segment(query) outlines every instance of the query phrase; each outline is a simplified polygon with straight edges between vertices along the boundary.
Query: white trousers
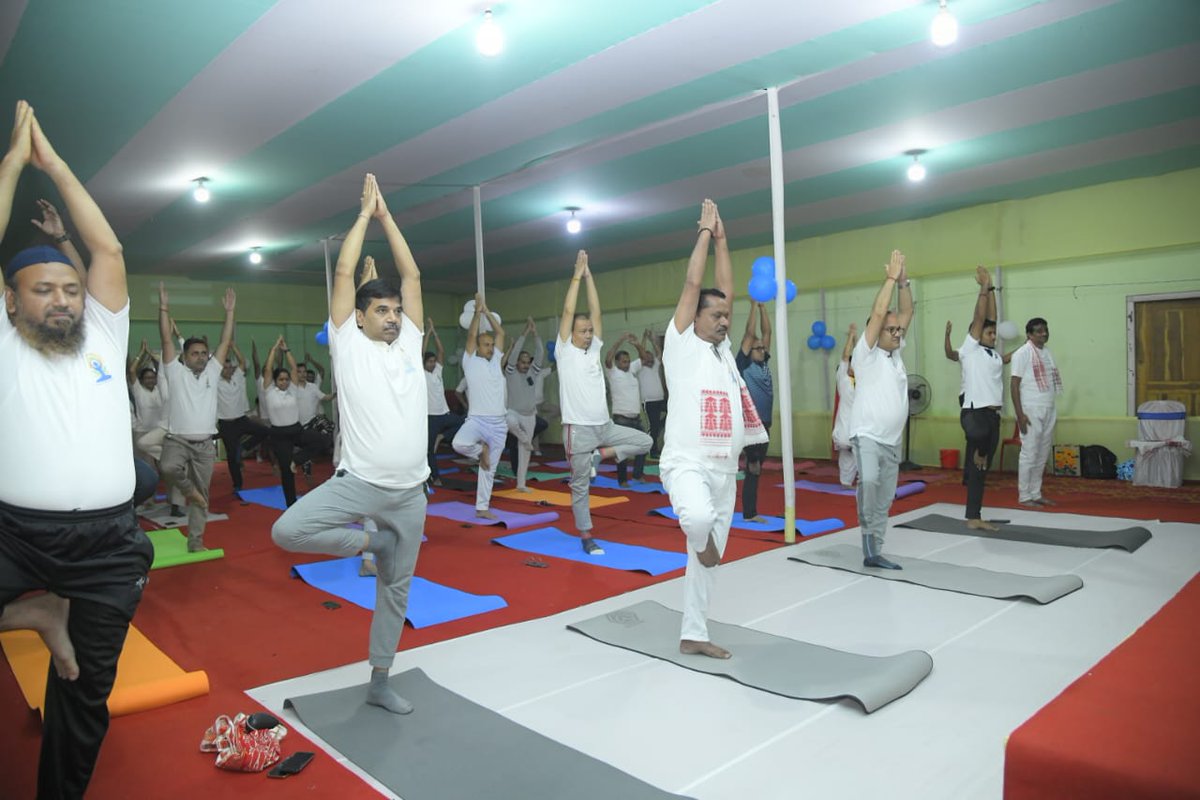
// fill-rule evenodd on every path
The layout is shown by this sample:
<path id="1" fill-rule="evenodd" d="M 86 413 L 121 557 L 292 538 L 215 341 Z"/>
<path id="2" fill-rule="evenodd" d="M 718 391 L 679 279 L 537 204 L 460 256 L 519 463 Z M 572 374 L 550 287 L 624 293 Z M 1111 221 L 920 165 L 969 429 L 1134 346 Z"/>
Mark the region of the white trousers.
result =
<path id="1" fill-rule="evenodd" d="M 513 435 L 517 441 L 517 452 L 518 460 L 516 476 L 516 483 L 518 488 L 526 488 L 528 466 L 532 449 L 532 439 L 536 424 L 536 414 L 523 415 L 509 408 L 506 415 L 507 432 Z"/>
<path id="2" fill-rule="evenodd" d="M 848 446 L 844 448 L 840 447 L 837 448 L 838 456 L 839 478 L 840 484 L 846 488 L 853 488 L 858 475 L 858 468 L 852 447 Z"/>
<path id="3" fill-rule="evenodd" d="M 1054 427 L 1056 423 L 1056 410 L 1054 406 L 1034 407 L 1023 408 L 1028 420 L 1028 429 L 1026 433 L 1021 434 L 1021 447 L 1018 465 L 1018 500 L 1024 502 L 1040 499 L 1042 495 L 1042 482 L 1046 463 L 1052 448 Z"/>
<path id="4" fill-rule="evenodd" d="M 715 585 L 715 568 L 703 567 L 696 554 L 704 550 L 711 535 L 719 553 L 723 556 L 728 539 L 737 493 L 736 473 L 718 472 L 699 465 L 661 465 L 660 477 L 669 494 L 672 506 L 679 519 L 680 526 L 687 538 L 687 562 L 684 580 L 684 605 L 682 617 L 681 640 L 708 641 L 707 614 L 711 592 Z"/>
<path id="5" fill-rule="evenodd" d="M 489 454 L 488 458 L 489 464 L 486 471 L 481 464 L 478 470 L 476 504 L 476 510 L 485 510 L 489 508 L 496 470 L 503 453 L 507 429 L 506 419 L 502 416 L 469 416 L 455 436 L 452 445 L 455 451 L 468 458 L 477 458 L 481 455 L 484 443 L 488 446 Z"/>

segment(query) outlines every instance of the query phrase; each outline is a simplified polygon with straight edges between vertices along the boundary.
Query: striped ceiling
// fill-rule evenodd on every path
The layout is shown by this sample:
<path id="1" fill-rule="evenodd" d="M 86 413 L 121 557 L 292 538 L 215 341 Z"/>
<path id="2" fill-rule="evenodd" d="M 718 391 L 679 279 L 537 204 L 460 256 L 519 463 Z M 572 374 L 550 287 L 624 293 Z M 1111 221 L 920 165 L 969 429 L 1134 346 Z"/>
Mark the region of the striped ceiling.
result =
<path id="1" fill-rule="evenodd" d="M 684 256 L 701 198 L 718 200 L 736 248 L 770 243 L 770 204 L 765 86 L 780 86 L 788 235 L 792 239 L 919 217 L 973 205 L 1200 166 L 1200 0 L 949 0 L 962 29 L 958 43 L 942 50 L 928 40 L 937 0 L 499 0 L 491 4 L 507 44 L 499 57 L 483 58 L 473 45 L 486 0 L 91 0 L 5 0 L 0 5 L 0 103 L 30 99 L 49 136 L 97 198 L 125 245 L 130 270 L 217 279 L 324 283 L 323 239 L 345 230 L 355 215 L 363 172 L 375 172 L 432 288 L 467 289 L 475 273 L 472 185 L 481 185 L 485 262 L 490 287 L 522 286 L 566 273 L 579 246 L 589 249 L 596 271 Z M 35 174 L 23 179 L 4 253 L 28 241 L 33 200 L 47 190 Z M 903 174 L 912 148 L 926 149 L 927 181 L 910 185 Z M 188 180 L 209 176 L 212 202 L 195 204 Z M 572 237 L 563 228 L 569 206 L 579 206 L 584 232 Z M 261 245 L 265 264 L 251 267 L 245 255 Z"/>

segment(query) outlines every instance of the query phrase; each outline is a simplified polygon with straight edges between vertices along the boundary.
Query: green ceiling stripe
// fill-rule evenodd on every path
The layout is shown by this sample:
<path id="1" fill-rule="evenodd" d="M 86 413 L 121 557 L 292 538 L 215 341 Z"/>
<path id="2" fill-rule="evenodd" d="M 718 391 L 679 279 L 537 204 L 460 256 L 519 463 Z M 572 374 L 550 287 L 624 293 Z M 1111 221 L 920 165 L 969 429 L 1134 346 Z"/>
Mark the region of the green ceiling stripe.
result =
<path id="1" fill-rule="evenodd" d="M 713 0 L 611 0 L 606 4 L 543 3 L 536 15 L 504 21 L 509 48 L 521 48 L 521 58 L 487 60 L 474 56 L 475 24 L 464 25 L 350 91 L 248 155 L 226 166 L 227 173 L 240 176 L 235 186 L 214 187 L 214 202 L 205 211 L 202 225 L 189 198 L 182 197 L 125 238 L 126 249 L 153 260 L 191 246 L 226 227 L 313 184 L 567 66 L 703 6 Z M 344 134 L 349 119 L 354 119 L 355 136 Z"/>

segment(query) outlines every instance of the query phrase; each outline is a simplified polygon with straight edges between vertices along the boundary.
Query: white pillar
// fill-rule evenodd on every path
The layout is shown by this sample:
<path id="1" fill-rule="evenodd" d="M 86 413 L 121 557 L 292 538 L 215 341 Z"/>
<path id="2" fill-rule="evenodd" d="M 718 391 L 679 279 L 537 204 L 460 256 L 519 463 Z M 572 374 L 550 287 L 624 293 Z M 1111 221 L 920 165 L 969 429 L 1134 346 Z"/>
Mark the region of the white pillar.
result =
<path id="1" fill-rule="evenodd" d="M 486 301 L 485 288 L 481 204 L 481 188 L 478 184 L 473 189 L 473 201 L 475 242 L 477 293 Z"/>

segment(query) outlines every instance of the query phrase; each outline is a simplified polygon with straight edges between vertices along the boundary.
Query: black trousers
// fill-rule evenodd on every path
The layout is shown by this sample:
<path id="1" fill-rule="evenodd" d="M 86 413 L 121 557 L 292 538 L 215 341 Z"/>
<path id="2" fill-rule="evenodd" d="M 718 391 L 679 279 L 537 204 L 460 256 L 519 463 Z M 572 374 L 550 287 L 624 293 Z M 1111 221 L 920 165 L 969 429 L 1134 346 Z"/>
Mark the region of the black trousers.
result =
<path id="1" fill-rule="evenodd" d="M 505 451 L 514 475 L 518 472 L 518 450 L 519 444 L 516 437 L 509 433 L 506 437 Z M 548 426 L 548 422 L 539 416 L 535 416 L 535 426 L 534 433 L 532 438 L 537 438 Z"/>
<path id="2" fill-rule="evenodd" d="M 268 427 L 252 420 L 247 415 L 234 419 L 218 419 L 218 433 L 224 445 L 227 463 L 233 486 L 234 492 L 241 491 L 243 484 L 243 479 L 241 467 L 241 452 L 243 448 L 252 449 L 266 440 L 269 434 Z"/>
<path id="3" fill-rule="evenodd" d="M 271 426 L 270 430 L 269 443 L 274 454 L 279 468 L 282 487 L 287 507 L 292 506 L 296 501 L 295 475 L 292 471 L 292 464 L 303 464 L 311 459 L 314 454 L 305 447 L 303 436 L 304 432 L 302 426 L 297 423 L 289 426 Z"/>
<path id="4" fill-rule="evenodd" d="M 617 425 L 645 432 L 639 416 L 614 415 L 611 420 Z M 641 480 L 643 476 L 646 454 L 635 456 L 634 462 L 633 475 L 634 480 Z M 619 461 L 617 465 L 617 479 L 619 483 L 626 483 L 628 476 L 627 465 L 626 461 Z"/>
<path id="5" fill-rule="evenodd" d="M 757 516 L 757 493 L 761 468 L 767 453 L 767 443 L 746 446 L 743 450 L 746 460 L 742 491 L 742 511 L 743 519 Z"/>
<path id="6" fill-rule="evenodd" d="M 109 724 L 107 701 L 115 680 L 117 665 L 129 624 L 141 598 L 153 556 L 153 546 L 138 525 L 131 502 L 110 509 L 84 512 L 44 512 L 0 504 L 0 610 L 28 591 L 45 589 L 69 600 L 68 632 L 73 644 L 80 673 L 77 681 L 60 680 L 51 664 L 48 670 L 38 782 L 38 798 L 78 798 L 84 795 Z"/>
<path id="7" fill-rule="evenodd" d="M 652 439 L 652 444 L 650 452 L 651 456 L 657 457 L 661 450 L 661 440 L 665 424 L 667 409 L 667 400 L 645 401 L 644 406 L 646 412 L 648 427 L 648 432 Z"/>
<path id="8" fill-rule="evenodd" d="M 966 510 L 965 519 L 980 519 L 984 493 L 985 479 L 1000 439 L 1000 414 L 998 409 L 990 408 L 969 409 L 965 408 L 960 411 L 960 423 L 964 431 L 966 440 L 964 473 L 967 490 Z M 975 463 L 975 454 L 982 454 L 986 459 L 986 467 L 981 469 Z"/>
<path id="9" fill-rule="evenodd" d="M 439 472 L 435 448 L 439 433 L 445 441 L 451 441 L 465 421 L 465 416 L 450 412 L 442 415 L 428 415 L 427 420 L 427 431 L 428 439 L 427 452 L 431 480 L 439 477 Z"/>

